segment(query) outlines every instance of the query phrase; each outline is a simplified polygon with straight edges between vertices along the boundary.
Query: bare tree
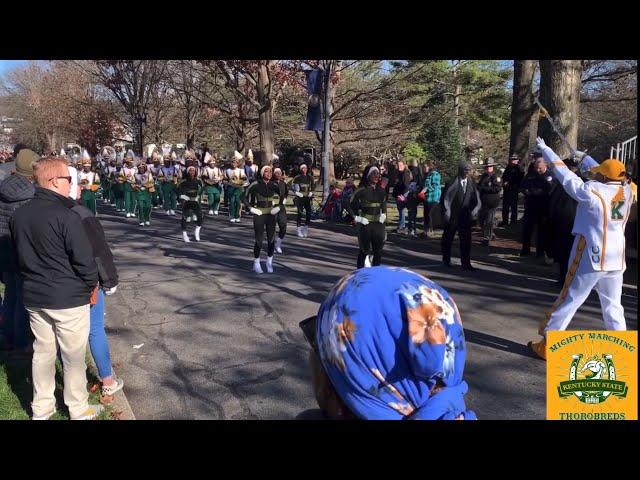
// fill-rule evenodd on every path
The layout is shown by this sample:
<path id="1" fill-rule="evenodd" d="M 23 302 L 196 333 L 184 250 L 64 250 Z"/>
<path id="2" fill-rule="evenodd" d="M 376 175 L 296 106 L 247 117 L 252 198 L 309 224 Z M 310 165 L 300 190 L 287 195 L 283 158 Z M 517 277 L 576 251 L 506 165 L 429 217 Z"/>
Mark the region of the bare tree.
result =
<path id="1" fill-rule="evenodd" d="M 154 94 L 154 90 L 157 89 L 163 78 L 166 67 L 166 61 L 146 60 L 109 60 L 107 61 L 95 61 L 92 71 L 98 81 L 108 89 L 122 106 L 128 115 L 133 125 L 138 126 L 134 130 L 134 136 L 139 153 L 142 154 L 144 134 L 142 125 L 146 120 Z"/>

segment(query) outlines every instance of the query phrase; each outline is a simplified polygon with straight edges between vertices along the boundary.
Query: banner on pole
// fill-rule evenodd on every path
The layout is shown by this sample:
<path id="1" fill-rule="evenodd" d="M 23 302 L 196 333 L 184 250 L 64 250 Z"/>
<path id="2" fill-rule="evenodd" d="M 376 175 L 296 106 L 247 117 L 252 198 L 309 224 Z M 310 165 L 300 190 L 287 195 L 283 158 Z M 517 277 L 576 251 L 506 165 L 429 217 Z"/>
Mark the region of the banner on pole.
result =
<path id="1" fill-rule="evenodd" d="M 305 126 L 305 130 L 323 131 L 323 124 L 321 99 L 323 82 L 323 71 L 317 67 L 316 69 L 305 71 L 308 95 L 308 108 Z"/>

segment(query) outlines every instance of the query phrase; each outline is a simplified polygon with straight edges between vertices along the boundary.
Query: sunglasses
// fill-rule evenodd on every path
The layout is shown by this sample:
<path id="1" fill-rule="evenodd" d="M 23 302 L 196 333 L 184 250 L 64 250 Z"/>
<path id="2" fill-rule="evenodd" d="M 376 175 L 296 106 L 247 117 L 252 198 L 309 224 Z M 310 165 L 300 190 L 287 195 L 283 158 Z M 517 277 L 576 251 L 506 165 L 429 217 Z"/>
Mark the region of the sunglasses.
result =
<path id="1" fill-rule="evenodd" d="M 54 179 L 66 179 L 70 184 L 72 181 L 72 177 L 70 176 L 57 176 L 59 177 L 54 177 L 48 180 L 50 181 Z"/>

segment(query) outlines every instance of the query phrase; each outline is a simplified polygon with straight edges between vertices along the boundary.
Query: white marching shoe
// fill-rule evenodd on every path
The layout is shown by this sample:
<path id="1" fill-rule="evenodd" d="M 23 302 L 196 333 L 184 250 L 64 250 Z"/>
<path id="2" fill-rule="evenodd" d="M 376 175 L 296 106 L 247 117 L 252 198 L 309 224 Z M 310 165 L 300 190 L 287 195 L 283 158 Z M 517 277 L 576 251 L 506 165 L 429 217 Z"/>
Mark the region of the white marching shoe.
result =
<path id="1" fill-rule="evenodd" d="M 263 271 L 260 264 L 260 260 L 259 258 L 255 258 L 254 261 L 253 270 L 255 273 L 262 274 L 263 272 Z"/>
<path id="2" fill-rule="evenodd" d="M 210 209 L 208 212 L 208 215 L 213 215 L 214 214 L 213 210 Z"/>
<path id="3" fill-rule="evenodd" d="M 166 213 L 169 217 L 171 214 L 171 210 L 166 210 Z"/>
<path id="4" fill-rule="evenodd" d="M 273 256 L 269 257 L 267 257 L 266 267 L 268 273 L 273 273 Z"/>
<path id="5" fill-rule="evenodd" d="M 302 226 L 298 226 L 297 229 L 297 236 L 303 238 L 304 236 L 303 232 L 303 228 Z"/>
<path id="6" fill-rule="evenodd" d="M 372 265 L 372 260 L 373 256 L 371 255 L 366 255 L 365 259 L 365 263 L 364 264 L 365 268 L 371 267 Z"/>
<path id="7" fill-rule="evenodd" d="M 200 232 L 201 226 L 196 226 L 195 228 L 195 232 L 194 237 L 195 235 L 195 240 L 199 242 L 200 240 Z"/>
<path id="8" fill-rule="evenodd" d="M 281 247 L 282 243 L 282 239 L 280 237 L 276 237 L 275 242 L 275 250 L 277 253 L 282 254 L 283 252 Z"/>
<path id="9" fill-rule="evenodd" d="M 304 238 L 307 238 L 308 236 L 308 226 L 306 225 L 304 226 L 303 227 L 303 234 Z"/>
<path id="10" fill-rule="evenodd" d="M 219 214 L 218 210 L 214 210 L 213 213 L 214 215 L 218 215 Z"/>
<path id="11" fill-rule="evenodd" d="M 176 215 L 175 210 L 170 210 L 172 216 L 175 216 Z"/>
<path id="12" fill-rule="evenodd" d="M 191 217 L 192 221 L 195 221 L 193 222 L 197 221 L 197 215 L 192 215 Z"/>
<path id="13" fill-rule="evenodd" d="M 145 224 L 147 226 L 151 225 L 150 224 L 150 221 L 146 221 Z"/>
<path id="14" fill-rule="evenodd" d="M 140 222 L 139 225 L 139 226 L 143 226 L 146 224 L 144 222 Z"/>
<path id="15" fill-rule="evenodd" d="M 184 241 L 188 243 L 190 242 L 189 236 L 188 235 L 186 231 L 183 231 L 182 233 Z"/>

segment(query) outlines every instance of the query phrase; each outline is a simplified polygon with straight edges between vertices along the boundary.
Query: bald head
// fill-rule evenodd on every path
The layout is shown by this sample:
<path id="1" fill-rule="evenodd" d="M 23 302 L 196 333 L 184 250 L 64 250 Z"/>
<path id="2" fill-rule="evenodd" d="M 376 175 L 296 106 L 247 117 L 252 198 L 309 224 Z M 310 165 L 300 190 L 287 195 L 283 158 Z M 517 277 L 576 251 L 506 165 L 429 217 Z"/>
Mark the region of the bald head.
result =
<path id="1" fill-rule="evenodd" d="M 69 195 L 71 184 L 71 179 L 66 160 L 61 157 L 48 156 L 41 159 L 34 163 L 33 169 L 34 171 L 34 177 L 38 186 L 55 192 L 66 197 L 70 196 Z"/>

